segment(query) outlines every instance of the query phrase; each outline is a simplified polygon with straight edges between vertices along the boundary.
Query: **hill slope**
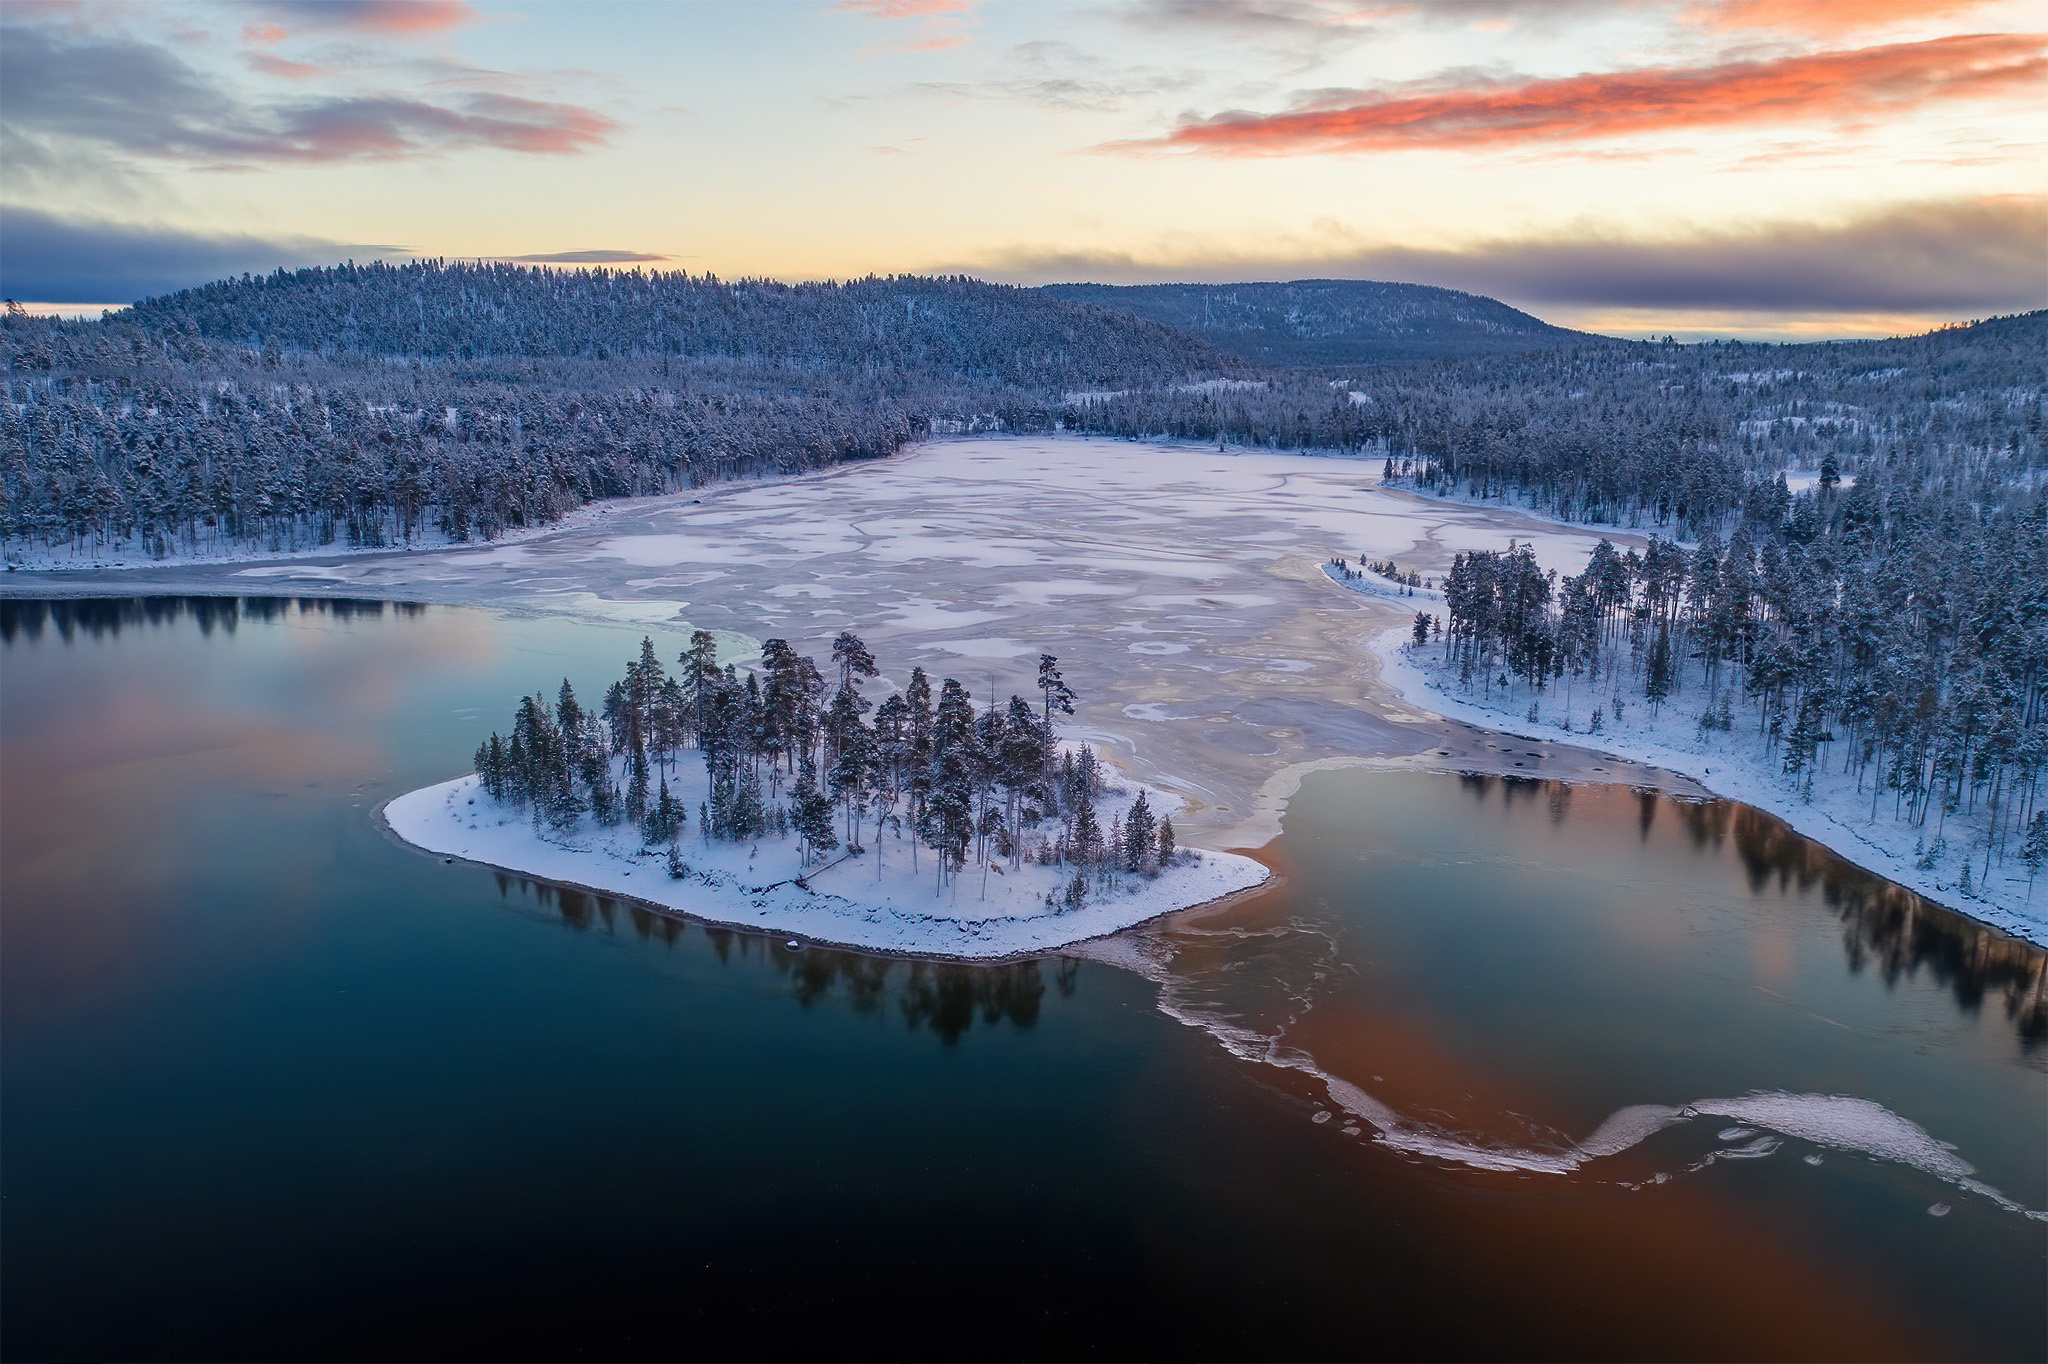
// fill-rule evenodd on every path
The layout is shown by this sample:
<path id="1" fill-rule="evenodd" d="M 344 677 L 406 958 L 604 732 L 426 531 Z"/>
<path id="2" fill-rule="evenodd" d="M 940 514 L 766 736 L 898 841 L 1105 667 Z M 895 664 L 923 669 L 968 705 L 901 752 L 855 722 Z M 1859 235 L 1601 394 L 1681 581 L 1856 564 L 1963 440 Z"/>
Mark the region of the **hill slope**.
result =
<path id="1" fill-rule="evenodd" d="M 896 277 L 791 285 L 759 280 L 727 281 L 672 272 L 558 271 L 499 264 L 417 262 L 403 265 L 338 266 L 229 279 L 141 302 L 121 316 L 126 323 L 159 332 L 189 330 L 214 341 L 317 353 L 420 357 L 440 360 L 661 358 L 741 360 L 802 368 L 991 381 L 1044 392 L 1092 385 L 1131 386 L 1233 369 L 1232 359 L 1202 340 L 1124 311 L 1106 311 L 1044 293 L 961 278 Z"/>
<path id="2" fill-rule="evenodd" d="M 1142 285 L 1064 284 L 1045 286 L 1038 292 L 1138 316 L 1192 333 L 1243 359 L 1279 367 L 1391 365 L 1486 356 L 1591 343 L 1605 339 L 1557 327 L 1491 298 L 1431 286 L 1370 281 L 1305 280 L 1286 283 Z"/>

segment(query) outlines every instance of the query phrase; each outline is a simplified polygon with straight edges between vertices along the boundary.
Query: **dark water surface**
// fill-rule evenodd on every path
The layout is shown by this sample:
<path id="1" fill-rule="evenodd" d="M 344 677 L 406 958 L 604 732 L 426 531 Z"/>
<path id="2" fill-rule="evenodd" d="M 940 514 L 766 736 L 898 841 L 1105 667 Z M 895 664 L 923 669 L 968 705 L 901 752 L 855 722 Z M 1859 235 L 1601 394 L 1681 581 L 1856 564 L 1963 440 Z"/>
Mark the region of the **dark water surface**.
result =
<path id="1" fill-rule="evenodd" d="M 2048 1354 L 2048 1227 L 2001 1204 L 2048 1208 L 2048 1070 L 2041 955 L 1861 874 L 1746 808 L 1539 783 L 1353 772 L 1312 777 L 1267 856 L 1286 879 L 1270 893 L 1142 935 L 1124 967 L 1070 957 L 975 969 L 781 947 L 420 855 L 378 830 L 380 800 L 467 769 L 469 751 L 520 693 L 570 677 L 589 694 L 636 649 L 639 631 L 447 608 L 159 601 L 0 606 L 0 1349 L 9 1358 L 900 1356 L 2041 1358 Z M 1592 1156 L 1578 1145 L 1632 1105 L 1709 1108 L 1760 1091 L 1797 1096 L 1777 1130 L 1702 1111 Z M 1902 1137 L 1919 1130 L 1973 1168 L 1961 1176 Z"/>

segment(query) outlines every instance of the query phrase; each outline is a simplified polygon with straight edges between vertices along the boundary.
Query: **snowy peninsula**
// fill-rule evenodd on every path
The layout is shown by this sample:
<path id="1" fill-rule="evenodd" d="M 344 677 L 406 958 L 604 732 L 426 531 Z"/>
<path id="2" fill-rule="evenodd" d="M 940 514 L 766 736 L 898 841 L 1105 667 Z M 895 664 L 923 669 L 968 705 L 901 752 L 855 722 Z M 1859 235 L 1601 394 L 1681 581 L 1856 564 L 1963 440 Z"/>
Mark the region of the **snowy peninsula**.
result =
<path id="1" fill-rule="evenodd" d="M 1562 742 L 1672 771 L 1721 796 L 1762 809 L 1851 862 L 1981 922 L 2036 943 L 2048 944 L 2048 891 L 2031 896 L 2027 868 L 2015 857 L 1986 877 L 1965 876 L 1985 859 L 1980 832 L 1973 841 L 1966 819 L 1950 824 L 1954 842 L 1939 834 L 1931 845 L 1925 828 L 1889 816 L 1891 800 L 1840 776 L 1807 784 L 1787 775 L 1782 755 L 1732 727 L 1700 725 L 1698 715 L 1677 705 L 1626 704 L 1617 715 L 1606 689 L 1531 688 L 1509 675 L 1506 684 L 1461 683 L 1453 653 L 1440 636 L 1420 644 L 1411 625 L 1380 632 L 1369 642 L 1385 685 L 1412 705 L 1440 716 L 1523 738 Z M 1872 818 L 1874 796 L 1882 813 Z"/>
<path id="2" fill-rule="evenodd" d="M 566 681 L 554 705 L 539 695 L 521 701 L 510 741 L 495 734 L 477 751 L 477 773 L 396 797 L 382 812 L 395 835 L 428 851 L 633 899 L 701 919 L 834 945 L 931 957 L 986 959 L 1057 949 L 1251 888 L 1271 874 L 1253 858 L 1179 847 L 1171 821 L 1184 802 L 1173 793 L 1114 780 L 1091 748 L 1058 743 L 1052 719 L 1073 700 L 1052 657 L 1039 661 L 1039 700 L 977 707 L 954 678 L 934 687 L 920 668 L 874 707 L 862 690 L 881 674 L 859 638 L 842 632 L 833 649 L 838 688 L 783 640 L 769 640 L 756 672 L 718 666 L 712 636 L 699 630 L 670 678 L 650 638 L 598 711 L 585 711 Z"/>

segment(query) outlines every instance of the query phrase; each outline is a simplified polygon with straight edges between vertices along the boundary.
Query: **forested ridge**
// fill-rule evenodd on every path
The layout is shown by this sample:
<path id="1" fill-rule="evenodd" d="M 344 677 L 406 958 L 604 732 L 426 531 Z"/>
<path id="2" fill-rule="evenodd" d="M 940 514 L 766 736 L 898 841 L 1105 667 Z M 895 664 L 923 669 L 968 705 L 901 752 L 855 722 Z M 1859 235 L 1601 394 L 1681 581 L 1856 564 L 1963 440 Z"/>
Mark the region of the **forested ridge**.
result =
<path id="1" fill-rule="evenodd" d="M 1279 368 L 1343 365 L 1399 365 L 1605 342 L 1605 338 L 1557 327 L 1492 298 L 1439 287 L 1394 282 L 1312 279 L 1278 283 L 1113 285 L 1084 283 L 1043 286 L 1047 294 L 1138 315 L 1196 335 L 1250 361 Z"/>
<path id="2" fill-rule="evenodd" d="M 592 499 L 671 492 L 734 476 L 796 472 L 888 453 L 935 430 L 1042 429 L 1067 389 L 1191 382 L 1243 367 L 1202 342 L 1151 323 L 1020 290 L 961 279 L 879 279 L 801 286 L 668 275 L 422 263 L 309 270 L 233 280 L 150 301 L 93 323 L 9 316 L 0 328 L 0 531 L 13 553 L 45 545 L 135 557 L 473 540 L 550 522 Z"/>

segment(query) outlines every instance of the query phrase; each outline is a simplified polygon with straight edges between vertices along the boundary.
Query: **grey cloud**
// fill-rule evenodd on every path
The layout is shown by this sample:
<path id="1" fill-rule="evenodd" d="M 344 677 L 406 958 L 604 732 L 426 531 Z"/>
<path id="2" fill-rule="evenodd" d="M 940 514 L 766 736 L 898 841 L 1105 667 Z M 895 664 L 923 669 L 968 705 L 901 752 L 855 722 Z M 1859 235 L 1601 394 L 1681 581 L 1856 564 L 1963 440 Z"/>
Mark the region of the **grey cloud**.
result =
<path id="1" fill-rule="evenodd" d="M 1900 204 L 1842 224 L 1776 223 L 1660 239 L 1596 232 L 1536 238 L 1500 239 L 1445 249 L 1370 246 L 1276 259 L 1219 259 L 1211 263 L 1162 267 L 1133 256 L 1021 251 L 981 266 L 1009 278 L 1046 282 L 1077 279 L 1130 282 L 1326 276 L 1424 283 L 1488 294 L 1518 305 L 1741 310 L 1787 314 L 1806 312 L 1921 312 L 1957 315 L 2030 310 L 2048 305 L 2048 199 L 2012 196 Z"/>
<path id="2" fill-rule="evenodd" d="M 128 302 L 240 273 L 406 254 L 400 247 L 343 243 L 313 238 L 269 238 L 246 235 L 215 235 L 137 223 L 67 219 L 32 207 L 0 207 L 0 291 L 10 298 L 57 303 Z"/>
<path id="3" fill-rule="evenodd" d="M 1139 0 L 1120 11 L 1127 22 L 1158 30 L 1210 29 L 1244 35 L 1327 42 L 1344 42 L 1375 35 L 1368 23 L 1405 22 L 1433 28 L 1491 22 L 1546 28 L 1613 10 L 1612 0 L 1380 0 L 1379 4 L 1357 0 Z"/>
<path id="4" fill-rule="evenodd" d="M 1133 101 L 1183 91 L 1200 84 L 1200 77 L 1192 72 L 1113 64 L 1075 45 L 1061 41 L 1041 40 L 1012 46 L 1002 64 L 975 82 L 921 82 L 902 87 L 900 93 L 917 99 L 1009 101 L 1053 109 L 1080 109 L 1103 112 L 1119 110 Z M 856 96 L 834 101 L 837 106 L 850 106 L 874 98 Z"/>
<path id="5" fill-rule="evenodd" d="M 481 146 L 530 153 L 567 153 L 601 144 L 618 125 L 591 109 L 495 93 L 470 93 L 440 104 L 399 96 L 334 97 L 262 106 L 242 103 L 211 87 L 167 49 L 119 36 L 64 37 L 29 25 L 0 29 L 0 117 L 14 142 L 84 141 L 142 157 L 219 164 L 399 159 Z"/>

